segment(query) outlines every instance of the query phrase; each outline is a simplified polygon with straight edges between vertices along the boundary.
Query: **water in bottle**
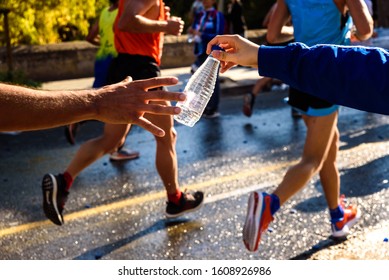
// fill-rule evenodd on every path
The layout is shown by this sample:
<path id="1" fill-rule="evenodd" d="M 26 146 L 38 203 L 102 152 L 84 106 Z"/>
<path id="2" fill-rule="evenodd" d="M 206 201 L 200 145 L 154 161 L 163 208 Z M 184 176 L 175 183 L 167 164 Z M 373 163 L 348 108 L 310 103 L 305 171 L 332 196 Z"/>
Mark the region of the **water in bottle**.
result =
<path id="1" fill-rule="evenodd" d="M 186 100 L 182 102 L 177 102 L 176 106 L 181 107 L 181 113 L 174 116 L 174 119 L 179 122 L 188 126 L 193 127 L 196 122 L 200 119 L 204 111 L 207 104 L 213 93 L 219 69 L 220 62 L 216 59 L 209 55 L 207 59 L 191 77 L 188 82 L 184 90 L 184 92 L 187 96 Z"/>

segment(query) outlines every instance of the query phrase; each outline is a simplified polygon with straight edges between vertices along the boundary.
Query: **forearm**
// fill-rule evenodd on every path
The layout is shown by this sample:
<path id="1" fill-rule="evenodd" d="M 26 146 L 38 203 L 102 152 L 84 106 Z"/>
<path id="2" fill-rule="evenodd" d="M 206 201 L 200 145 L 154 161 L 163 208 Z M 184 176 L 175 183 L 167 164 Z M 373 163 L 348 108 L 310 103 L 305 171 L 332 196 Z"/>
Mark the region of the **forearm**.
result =
<path id="1" fill-rule="evenodd" d="M 258 53 L 258 67 L 260 75 L 279 79 L 286 83 L 303 91 L 333 103 L 371 112 L 389 114 L 389 55 L 386 51 L 379 49 L 356 47 L 346 47 L 323 45 L 314 46 L 310 48 L 302 44 L 292 44 L 286 47 L 272 47 L 260 46 Z"/>
<path id="2" fill-rule="evenodd" d="M 359 40 L 363 41 L 370 38 L 373 32 L 374 26 L 374 22 L 370 14 L 366 5 L 363 0 L 358 1 L 354 0 L 345 0 L 356 28 L 354 36 L 355 35 Z"/>
<path id="3" fill-rule="evenodd" d="M 128 18 L 122 17 L 119 22 L 118 28 L 122 31 L 133 33 L 150 33 L 167 32 L 168 22 L 164 20 L 152 20 L 140 15 L 136 15 L 131 18 Z"/>
<path id="4" fill-rule="evenodd" d="M 92 100 L 94 95 L 92 91 L 87 90 L 83 91 L 47 91 L 35 90 L 16 86 L 1 84 L 0 87 L 0 131 L 25 130 L 34 130 L 54 127 L 71 123 L 87 119 L 91 119 L 95 116 L 96 109 Z"/>

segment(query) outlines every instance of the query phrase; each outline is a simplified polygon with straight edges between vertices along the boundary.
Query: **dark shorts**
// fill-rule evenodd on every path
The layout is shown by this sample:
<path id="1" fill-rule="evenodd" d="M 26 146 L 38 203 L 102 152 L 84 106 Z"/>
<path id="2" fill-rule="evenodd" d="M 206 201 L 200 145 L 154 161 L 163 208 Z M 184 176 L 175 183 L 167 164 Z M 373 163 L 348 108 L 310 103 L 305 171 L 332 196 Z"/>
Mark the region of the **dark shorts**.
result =
<path id="1" fill-rule="evenodd" d="M 108 83 L 111 84 L 120 82 L 124 80 L 127 76 L 131 76 L 133 80 L 147 79 L 161 76 L 160 69 L 158 65 L 153 58 L 146 56 L 138 55 L 134 55 L 119 53 L 117 57 L 113 59 L 108 72 Z"/>
<path id="2" fill-rule="evenodd" d="M 104 86 L 108 84 L 107 81 L 108 71 L 111 63 L 113 59 L 113 56 L 108 56 L 104 58 L 96 59 L 94 66 L 94 74 L 95 80 L 94 78 L 93 88 L 99 88 Z"/>
<path id="3" fill-rule="evenodd" d="M 338 110 L 339 106 L 333 104 L 321 99 L 298 90 L 290 86 L 289 91 L 289 98 L 287 102 L 290 105 L 303 114 L 310 116 L 325 116 L 329 115 Z"/>

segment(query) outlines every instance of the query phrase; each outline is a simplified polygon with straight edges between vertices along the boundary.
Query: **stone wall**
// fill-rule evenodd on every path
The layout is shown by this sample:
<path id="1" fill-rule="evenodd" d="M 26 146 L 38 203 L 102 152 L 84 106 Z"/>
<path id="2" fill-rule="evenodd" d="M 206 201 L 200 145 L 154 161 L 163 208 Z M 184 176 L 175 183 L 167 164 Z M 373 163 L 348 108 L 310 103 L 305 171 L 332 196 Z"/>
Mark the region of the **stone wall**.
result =
<path id="1" fill-rule="evenodd" d="M 38 46 L 19 46 L 12 49 L 12 63 L 14 71 L 21 71 L 27 77 L 41 82 L 70 79 L 89 77 L 93 76 L 93 68 L 95 55 L 97 48 L 85 41 L 78 41 Z M 162 58 L 161 68 L 168 69 L 166 68 L 185 67 L 190 65 L 194 62 L 193 45 L 187 42 L 187 36 L 184 35 L 179 37 L 167 36 L 165 38 L 164 52 Z M 252 30 L 248 32 L 248 39 L 261 43 L 266 30 Z M 5 72 L 8 70 L 6 48 L 0 48 L 0 72 Z"/>

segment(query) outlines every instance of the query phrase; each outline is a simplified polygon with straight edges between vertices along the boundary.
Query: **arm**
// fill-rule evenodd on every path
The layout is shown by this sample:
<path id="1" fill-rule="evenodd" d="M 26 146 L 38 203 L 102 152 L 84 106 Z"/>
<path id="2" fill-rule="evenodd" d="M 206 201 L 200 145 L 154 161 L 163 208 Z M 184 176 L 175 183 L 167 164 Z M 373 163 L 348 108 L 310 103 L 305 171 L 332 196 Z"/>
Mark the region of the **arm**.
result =
<path id="1" fill-rule="evenodd" d="M 180 111 L 177 107 L 148 104 L 149 100 L 167 100 L 176 101 L 185 99 L 185 95 L 161 90 L 147 91 L 148 89 L 176 84 L 178 79 L 170 77 L 165 78 L 155 78 L 131 82 L 131 77 L 122 82 L 97 89 L 73 91 L 45 91 L 4 84 L 0 84 L 0 131 L 31 130 L 50 128 L 84 120 L 96 119 L 103 122 L 120 124 L 131 123 L 136 124 L 158 136 L 164 136 L 164 131 L 143 117 L 144 113 L 177 115 Z"/>
<path id="2" fill-rule="evenodd" d="M 265 17 L 262 23 L 262 27 L 268 28 L 268 27 L 270 20 L 271 17 L 274 12 L 275 9 L 277 5 L 277 3 L 275 3 L 270 9 L 265 16 Z"/>
<path id="3" fill-rule="evenodd" d="M 267 42 L 274 44 L 290 40 L 291 35 L 293 35 L 293 29 L 289 28 L 288 33 L 284 36 L 288 38 L 284 38 L 283 33 L 283 27 L 286 25 L 290 18 L 290 14 L 288 9 L 284 1 L 285 0 L 278 0 L 275 8 L 269 20 L 268 28 L 266 38 Z"/>
<path id="4" fill-rule="evenodd" d="M 189 26 L 187 31 L 189 34 L 196 35 L 200 36 L 200 33 L 196 28 L 199 23 L 199 21 L 201 13 L 198 13 L 194 15 L 193 20 L 191 26 Z"/>
<path id="5" fill-rule="evenodd" d="M 86 37 L 86 41 L 87 41 L 92 44 L 98 46 L 100 46 L 99 33 L 99 21 L 97 20 L 92 26 L 89 31 L 88 35 Z"/>
<path id="6" fill-rule="evenodd" d="M 347 5 L 354 23 L 356 30 L 355 35 L 358 40 L 363 41 L 368 39 L 372 36 L 374 27 L 374 22 L 371 16 L 365 1 L 361 0 L 355 1 L 357 0 L 346 0 Z"/>
<path id="7" fill-rule="evenodd" d="M 371 112 L 385 114 L 389 114 L 389 67 L 388 63 L 389 57 L 389 53 L 382 49 L 377 48 L 349 47 L 343 47 L 331 45 L 318 45 L 310 48 L 302 44 L 292 44 L 284 48 L 270 49 L 264 46 L 260 48 L 258 54 L 258 65 L 260 74 L 281 79 L 292 86 L 333 103 Z"/>
<path id="8" fill-rule="evenodd" d="M 276 47 L 258 46 L 239 36 L 216 36 L 207 46 L 207 53 L 211 52 L 212 45 L 218 45 L 226 50 L 226 52 L 212 51 L 214 57 L 221 60 L 222 72 L 237 64 L 249 66 L 256 62 L 260 75 L 278 79 L 300 90 L 333 103 L 365 111 L 389 115 L 389 54 L 386 50 L 379 48 L 349 47 L 330 45 L 317 45 L 310 48 L 303 44 L 296 43 L 283 47 Z M 253 54 L 256 49 L 258 54 Z"/>
<path id="9" fill-rule="evenodd" d="M 155 0 L 125 0 L 123 12 L 118 22 L 118 26 L 119 30 L 134 33 L 155 33 L 162 32 L 167 34 L 176 35 L 180 35 L 183 30 L 184 23 L 181 18 L 173 17 L 165 17 L 165 20 L 158 20 L 160 8 L 155 5 Z"/>

